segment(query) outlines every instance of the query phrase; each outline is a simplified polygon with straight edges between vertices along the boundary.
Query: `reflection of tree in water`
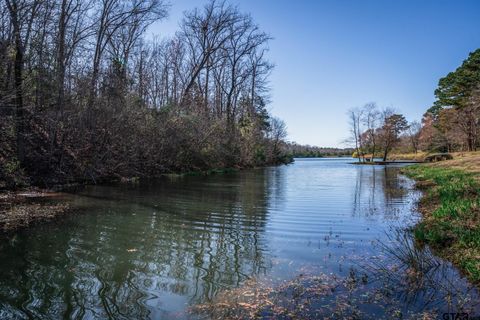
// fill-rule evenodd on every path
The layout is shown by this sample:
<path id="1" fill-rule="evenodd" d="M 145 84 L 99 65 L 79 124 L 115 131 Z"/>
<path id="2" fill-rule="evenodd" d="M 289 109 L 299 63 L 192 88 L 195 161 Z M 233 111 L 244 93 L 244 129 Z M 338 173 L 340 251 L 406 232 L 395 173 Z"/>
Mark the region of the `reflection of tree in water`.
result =
<path id="1" fill-rule="evenodd" d="M 405 180 L 401 178 L 400 171 L 400 167 L 394 167 L 384 166 L 384 188 L 385 198 L 388 203 L 394 203 L 403 202 L 403 200 L 408 193 L 408 189 L 404 187 Z"/>
<path id="2" fill-rule="evenodd" d="M 78 216 L 58 225 L 43 226 L 33 233 L 18 236 L 14 246 L 4 244 L 0 251 L 1 264 L 0 273 L 0 316 L 18 313 L 22 317 L 44 317 L 89 318 L 93 317 L 134 318 L 160 317 L 169 311 L 182 309 L 185 302 L 200 302 L 212 299 L 219 290 L 236 286 L 249 277 L 264 273 L 270 268 L 264 236 L 269 194 L 276 177 L 267 171 L 255 170 L 232 175 L 208 177 L 190 177 L 174 182 L 153 183 L 136 187 L 98 187 L 86 191 L 79 202 L 95 201 L 97 211 Z"/>
<path id="3" fill-rule="evenodd" d="M 387 166 L 357 166 L 356 177 L 353 194 L 353 204 L 352 206 L 354 215 L 374 215 L 381 214 L 386 218 L 390 217 L 394 214 L 398 207 L 403 205 L 409 189 L 404 187 L 405 181 L 401 176 L 399 167 Z"/>
<path id="4" fill-rule="evenodd" d="M 269 167 L 264 170 L 264 173 L 266 176 L 265 180 L 264 178 L 265 188 L 269 191 L 265 193 L 268 197 L 268 202 L 270 207 L 277 208 L 280 206 L 285 204 L 285 190 L 287 185 L 287 181 L 285 175 L 286 167 Z"/>
<path id="5" fill-rule="evenodd" d="M 413 182 L 401 175 L 399 167 L 361 166 L 357 171 L 357 176 L 354 195 L 354 214 L 378 216 L 388 221 L 388 231 L 378 239 L 374 252 L 380 253 L 359 262 L 362 269 L 366 269 L 370 282 L 365 289 L 377 297 L 404 312 L 410 311 L 421 312 L 425 310 L 436 310 L 440 312 L 455 312 L 468 311 L 478 315 L 480 311 L 479 295 L 475 288 L 469 285 L 450 264 L 434 256 L 427 247 L 421 247 L 414 241 L 412 233 L 408 228 L 415 219 L 415 215 L 411 216 L 411 198 L 415 199 L 415 192 L 411 193 Z M 398 221 L 399 213 L 407 213 Z"/>

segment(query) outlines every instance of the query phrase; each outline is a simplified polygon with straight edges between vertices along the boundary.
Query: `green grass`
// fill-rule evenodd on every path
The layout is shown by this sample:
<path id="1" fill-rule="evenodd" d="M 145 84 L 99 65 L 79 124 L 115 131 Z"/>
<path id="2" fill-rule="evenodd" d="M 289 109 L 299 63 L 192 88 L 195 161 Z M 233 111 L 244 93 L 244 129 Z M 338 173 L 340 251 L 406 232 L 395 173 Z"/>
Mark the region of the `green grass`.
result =
<path id="1" fill-rule="evenodd" d="M 460 169 L 454 169 L 442 167 L 434 167 L 426 165 L 415 165 L 404 169 L 405 174 L 418 182 L 418 186 L 424 186 L 425 193 L 420 205 L 423 214 L 423 219 L 415 228 L 414 232 L 416 239 L 429 245 L 445 258 L 450 260 L 462 269 L 473 282 L 480 284 L 480 185 L 477 174 L 464 171 Z"/>

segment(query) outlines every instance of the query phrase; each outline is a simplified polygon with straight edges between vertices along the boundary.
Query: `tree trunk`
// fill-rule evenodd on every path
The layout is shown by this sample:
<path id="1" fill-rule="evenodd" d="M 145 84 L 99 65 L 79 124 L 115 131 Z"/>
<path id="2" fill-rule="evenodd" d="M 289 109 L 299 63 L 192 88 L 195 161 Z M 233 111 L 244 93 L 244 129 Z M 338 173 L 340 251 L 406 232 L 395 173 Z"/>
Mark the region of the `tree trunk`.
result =
<path id="1" fill-rule="evenodd" d="M 387 146 L 384 150 L 383 159 L 384 163 L 387 159 L 388 153 L 388 148 Z"/>
<path id="2" fill-rule="evenodd" d="M 23 90 L 22 91 L 23 81 L 23 48 L 20 31 L 20 27 L 18 17 L 18 7 L 16 1 L 5 0 L 9 11 L 14 33 L 15 48 L 14 71 L 15 106 L 16 110 L 16 133 L 17 155 L 18 160 L 22 166 L 25 159 L 24 125 L 24 121 Z"/>

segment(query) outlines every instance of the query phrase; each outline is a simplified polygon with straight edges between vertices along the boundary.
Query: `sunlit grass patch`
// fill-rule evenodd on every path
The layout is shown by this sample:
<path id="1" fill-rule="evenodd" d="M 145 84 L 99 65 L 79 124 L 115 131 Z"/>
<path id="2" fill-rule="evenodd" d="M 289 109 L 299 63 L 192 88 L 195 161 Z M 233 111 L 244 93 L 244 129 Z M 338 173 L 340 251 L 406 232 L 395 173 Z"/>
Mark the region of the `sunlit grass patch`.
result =
<path id="1" fill-rule="evenodd" d="M 416 227 L 414 232 L 417 240 L 427 243 L 438 251 L 441 255 L 457 264 L 473 282 L 480 283 L 480 184 L 479 174 L 471 170 L 464 170 L 460 167 L 450 168 L 445 166 L 417 165 L 405 168 L 404 172 L 410 177 L 416 180 L 421 187 L 426 190 L 424 198 L 421 204 L 421 210 L 424 214 L 423 220 Z"/>

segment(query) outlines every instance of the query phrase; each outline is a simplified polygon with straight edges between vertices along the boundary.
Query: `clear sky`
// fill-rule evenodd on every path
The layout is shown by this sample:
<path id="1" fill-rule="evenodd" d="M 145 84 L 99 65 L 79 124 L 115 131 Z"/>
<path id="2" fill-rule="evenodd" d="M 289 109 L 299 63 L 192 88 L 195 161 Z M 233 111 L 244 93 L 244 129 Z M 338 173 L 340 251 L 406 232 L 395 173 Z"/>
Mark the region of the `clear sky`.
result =
<path id="1" fill-rule="evenodd" d="M 288 128 L 289 140 L 304 144 L 323 146 L 345 146 L 341 143 L 348 135 L 346 111 L 351 107 L 360 106 L 369 102 L 375 102 L 380 106 L 394 107 L 410 120 L 420 120 L 423 113 L 434 101 L 434 92 L 439 78 L 454 70 L 472 51 L 480 47 L 480 0 L 401 0 L 230 0 L 230 4 L 237 5 L 242 12 L 250 13 L 262 29 L 274 37 L 270 44 L 269 58 L 276 66 L 271 78 L 272 102 L 269 108 L 272 113 L 286 121 Z M 161 35 L 171 35 L 176 31 L 183 12 L 203 5 L 207 1 L 195 0 L 171 0 L 170 18 L 152 26 L 149 32 Z"/>

